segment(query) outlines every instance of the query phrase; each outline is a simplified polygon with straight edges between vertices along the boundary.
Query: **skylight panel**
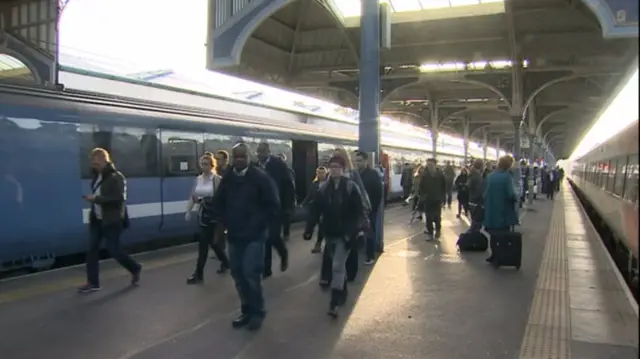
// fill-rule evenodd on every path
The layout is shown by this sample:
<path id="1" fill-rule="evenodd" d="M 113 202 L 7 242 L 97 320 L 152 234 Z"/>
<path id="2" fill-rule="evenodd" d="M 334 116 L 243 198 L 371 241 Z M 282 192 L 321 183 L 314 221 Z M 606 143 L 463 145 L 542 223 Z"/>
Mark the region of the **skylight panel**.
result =
<path id="1" fill-rule="evenodd" d="M 449 0 L 420 0 L 421 3 L 423 8 L 426 9 L 447 8 L 451 6 L 451 4 Z"/>
<path id="2" fill-rule="evenodd" d="M 390 3 L 391 6 L 394 11 L 394 12 L 398 12 L 417 11 L 422 9 L 422 7 L 419 1 L 420 0 L 389 0 L 386 2 Z"/>

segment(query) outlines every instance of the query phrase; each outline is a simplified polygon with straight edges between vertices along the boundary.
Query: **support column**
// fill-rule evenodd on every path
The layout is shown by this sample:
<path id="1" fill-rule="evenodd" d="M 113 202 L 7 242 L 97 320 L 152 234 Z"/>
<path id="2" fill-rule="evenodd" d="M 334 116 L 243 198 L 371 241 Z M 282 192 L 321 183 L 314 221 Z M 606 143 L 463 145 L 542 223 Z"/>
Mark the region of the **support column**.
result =
<path id="1" fill-rule="evenodd" d="M 360 103 L 359 114 L 359 148 L 361 152 L 376 153 L 375 164 L 379 164 L 379 144 L 380 140 L 379 127 L 380 74 L 379 70 L 380 58 L 379 60 L 380 50 L 379 46 L 380 30 L 379 8 L 377 0 L 361 0 L 362 14 L 360 21 L 361 31 L 361 53 L 359 79 L 359 99 Z"/>
<path id="2" fill-rule="evenodd" d="M 380 9 L 378 0 L 361 0 L 360 39 L 359 100 L 359 147 L 360 151 L 374 154 L 374 165 L 381 165 L 379 113 L 380 109 Z M 384 206 L 385 198 L 377 206 L 377 213 L 375 220 L 374 235 L 376 239 L 377 249 L 381 251 L 384 249 Z M 380 182 L 384 187 L 384 172 Z M 376 204 L 372 203 L 373 209 L 376 209 Z"/>
<path id="3" fill-rule="evenodd" d="M 438 101 L 432 100 L 429 106 L 430 112 L 430 127 L 432 139 L 432 157 L 437 160 L 437 146 L 439 138 L 439 110 L 437 102 Z"/>
<path id="4" fill-rule="evenodd" d="M 519 162 L 521 158 L 521 150 L 520 145 L 521 139 L 520 128 L 521 120 L 521 116 L 512 116 L 512 121 L 514 128 L 514 148 L 513 155 L 517 163 L 518 162 Z"/>
<path id="5" fill-rule="evenodd" d="M 485 129 L 483 129 L 483 161 L 486 162 L 487 160 L 488 142 L 488 137 L 487 130 Z"/>
<path id="6" fill-rule="evenodd" d="M 463 132 L 464 160 L 464 165 L 467 166 L 468 162 L 469 142 L 469 131 L 470 121 L 468 118 L 464 118 L 463 121 Z"/>

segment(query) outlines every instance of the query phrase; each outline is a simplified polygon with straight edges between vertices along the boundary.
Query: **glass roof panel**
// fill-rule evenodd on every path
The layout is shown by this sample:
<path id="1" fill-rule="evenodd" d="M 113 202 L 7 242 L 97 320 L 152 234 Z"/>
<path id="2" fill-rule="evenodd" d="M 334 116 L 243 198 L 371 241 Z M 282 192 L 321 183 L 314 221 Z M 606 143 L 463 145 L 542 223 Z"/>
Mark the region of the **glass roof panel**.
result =
<path id="1" fill-rule="evenodd" d="M 423 10 L 419 0 L 386 0 L 391 6 L 394 12 L 401 12 L 414 11 Z"/>
<path id="2" fill-rule="evenodd" d="M 378 0 L 381 2 L 385 2 L 390 4 L 393 12 L 403 12 L 420 11 L 432 9 L 444 9 L 465 6 L 469 6 L 493 3 L 501 3 L 505 0 Z M 361 15 L 361 4 L 360 0 L 329 0 L 330 3 L 335 10 L 344 18 L 357 17 Z"/>
<path id="3" fill-rule="evenodd" d="M 4 54 L 0 54 L 0 71 L 11 70 L 19 69 L 22 68 L 26 67 L 22 62 L 15 58 L 9 55 Z"/>

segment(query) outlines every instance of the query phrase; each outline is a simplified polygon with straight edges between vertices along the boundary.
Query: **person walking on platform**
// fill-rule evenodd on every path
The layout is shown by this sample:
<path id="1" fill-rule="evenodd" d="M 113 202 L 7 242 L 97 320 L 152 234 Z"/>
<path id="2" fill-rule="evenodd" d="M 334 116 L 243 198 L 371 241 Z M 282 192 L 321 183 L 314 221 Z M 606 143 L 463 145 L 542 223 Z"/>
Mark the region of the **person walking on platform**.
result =
<path id="1" fill-rule="evenodd" d="M 356 250 L 355 245 L 356 238 L 364 235 L 363 227 L 367 221 L 361 191 L 355 182 L 345 176 L 346 161 L 341 157 L 333 155 L 328 164 L 331 175 L 329 180 L 321 184 L 316 199 L 312 204 L 303 237 L 306 241 L 311 239 L 314 227 L 321 220 L 326 238 L 326 250 L 330 251 L 332 260 L 331 273 L 331 297 L 328 314 L 333 317 L 337 317 L 339 308 L 345 303 L 347 295 L 347 260 L 350 252 Z"/>
<path id="2" fill-rule="evenodd" d="M 412 181 L 413 174 L 413 170 L 409 163 L 405 163 L 402 171 L 400 183 L 403 189 L 403 200 L 407 200 L 410 196 L 413 182 Z M 404 203 L 403 205 L 408 205 L 408 203 Z"/>
<path id="3" fill-rule="evenodd" d="M 436 159 L 429 159 L 427 162 L 427 167 L 422 176 L 420 183 L 420 190 L 419 194 L 422 207 L 426 215 L 426 228 L 425 233 L 427 236 L 426 241 L 434 240 L 434 224 L 435 226 L 435 238 L 440 238 L 441 234 L 441 216 L 442 204 L 445 199 L 446 193 L 446 181 L 445 176 L 442 171 L 436 168 Z"/>
<path id="4" fill-rule="evenodd" d="M 467 185 L 469 193 L 469 206 L 471 214 L 471 224 L 469 230 L 470 232 L 474 231 L 478 231 L 482 228 L 482 224 L 484 209 L 483 204 L 484 180 L 483 161 L 477 158 L 474 162 L 469 175 Z"/>
<path id="5" fill-rule="evenodd" d="M 269 230 L 273 222 L 280 216 L 281 207 L 274 182 L 265 172 L 249 164 L 249 147 L 243 143 L 237 143 L 232 150 L 232 168 L 222 179 L 219 187 L 213 199 L 213 213 L 227 229 L 230 268 L 241 303 L 241 315 L 231 323 L 236 328 L 247 326 L 251 330 L 256 330 L 261 327 L 266 314 L 262 289 L 262 275 L 264 271 L 264 256 Z"/>
<path id="6" fill-rule="evenodd" d="M 206 263 L 209 246 L 213 248 L 217 258 L 221 261 L 221 265 L 217 272 L 224 273 L 229 267 L 228 259 L 224 250 L 216 240 L 215 236 L 217 229 L 217 224 L 214 216 L 213 207 L 213 198 L 217 190 L 220 186 L 221 178 L 216 172 L 216 162 L 213 156 L 209 155 L 205 155 L 200 158 L 200 166 L 203 172 L 196 179 L 187 206 L 185 216 L 185 221 L 190 221 L 193 208 L 198 203 L 198 223 L 200 227 L 198 253 L 196 268 L 195 272 L 187 279 L 187 284 L 197 284 L 203 282 L 203 271 Z"/>
<path id="7" fill-rule="evenodd" d="M 296 178 L 294 170 L 287 165 L 287 169 L 289 173 L 292 183 L 293 189 L 292 187 L 293 204 L 289 210 L 283 210 L 282 227 L 282 237 L 285 242 L 289 241 L 291 224 L 296 201 L 296 195 L 295 178 Z M 286 165 L 287 163 L 287 157 L 283 152 L 277 155 Z"/>
<path id="8" fill-rule="evenodd" d="M 309 213 L 312 205 L 315 200 L 318 191 L 321 184 L 324 183 L 327 178 L 327 171 L 326 167 L 321 166 L 316 169 L 316 175 L 309 187 L 309 190 L 307 196 L 301 204 L 307 211 Z M 319 225 L 316 243 L 310 253 L 318 253 L 322 252 L 322 243 L 324 236 L 324 232 L 322 226 L 323 225 Z"/>
<path id="9" fill-rule="evenodd" d="M 265 253 L 264 278 L 272 276 L 272 248 L 275 248 L 281 260 L 280 267 L 281 271 L 286 271 L 288 267 L 288 251 L 284 240 L 281 235 L 283 219 L 289 218 L 284 213 L 288 211 L 293 211 L 294 203 L 294 188 L 293 179 L 287 166 L 280 158 L 271 154 L 269 144 L 264 142 L 259 144 L 257 150 L 258 162 L 261 168 L 268 174 L 275 184 L 276 189 L 281 207 L 278 216 L 272 218 L 269 228 L 269 234 Z"/>
<path id="10" fill-rule="evenodd" d="M 443 201 L 443 206 L 446 205 L 450 210 L 452 202 L 452 193 L 454 185 L 455 177 L 455 170 L 453 166 L 450 161 L 446 161 L 443 171 L 446 182 L 446 197 Z"/>
<path id="11" fill-rule="evenodd" d="M 419 195 L 420 187 L 420 181 L 424 172 L 426 167 L 422 164 L 418 164 L 415 169 L 413 174 L 412 183 L 412 192 L 413 200 L 412 207 L 413 215 L 417 220 L 422 221 L 422 215 L 423 209 L 420 205 Z M 417 211 L 417 216 L 415 215 Z"/>
<path id="12" fill-rule="evenodd" d="M 487 178 L 485 182 L 484 199 L 484 217 L 483 224 L 486 230 L 490 235 L 501 232 L 508 231 L 519 222 L 516 206 L 518 201 L 518 195 L 513 184 L 512 174 L 510 172 L 513 162 L 512 158 L 505 156 L 499 159 L 497 170 L 491 173 Z M 494 242 L 490 241 L 492 250 L 492 254 L 486 261 L 491 262 L 493 258 Z"/>
<path id="13" fill-rule="evenodd" d="M 77 290 L 82 293 L 100 290 L 99 271 L 99 255 L 101 243 L 103 239 L 110 254 L 119 264 L 131 273 L 131 285 L 137 285 L 140 280 L 141 265 L 125 253 L 121 246 L 120 239 L 121 233 L 130 225 L 126 205 L 126 180 L 123 174 L 116 169 L 107 150 L 100 148 L 94 148 L 91 153 L 91 167 L 94 175 L 91 184 L 92 193 L 82 197 L 91 204 L 89 219 L 90 238 L 86 261 L 87 283 Z"/>
<path id="14" fill-rule="evenodd" d="M 366 243 L 366 258 L 365 265 L 369 265 L 374 264 L 376 253 L 382 253 L 383 250 L 382 235 L 378 233 L 377 222 L 379 209 L 382 204 L 384 190 L 381 176 L 379 172 L 371 167 L 368 154 L 365 152 L 357 152 L 356 157 L 356 164 L 367 195 L 371 204 L 371 211 L 369 211 L 369 216 L 370 230 L 367 234 Z"/>
<path id="15" fill-rule="evenodd" d="M 349 154 L 344 148 L 336 148 L 333 153 L 333 156 L 343 158 L 345 165 L 343 176 L 352 180 L 357 185 L 360 192 L 366 214 L 371 213 L 372 207 L 361 177 L 358 171 L 355 170 Z M 359 250 L 353 250 L 349 252 L 346 265 L 347 271 L 347 280 L 350 282 L 354 281 L 357 275 L 359 267 Z M 354 248 L 359 249 L 361 248 L 360 244 L 362 244 L 359 240 L 363 238 L 359 236 L 354 244 Z M 322 262 L 325 267 L 327 262 Z"/>
<path id="16" fill-rule="evenodd" d="M 469 202 L 468 179 L 468 173 L 467 169 L 463 167 L 460 174 L 455 180 L 455 184 L 457 192 L 458 210 L 456 217 L 461 219 L 462 210 L 464 210 L 465 217 L 469 215 Z"/>

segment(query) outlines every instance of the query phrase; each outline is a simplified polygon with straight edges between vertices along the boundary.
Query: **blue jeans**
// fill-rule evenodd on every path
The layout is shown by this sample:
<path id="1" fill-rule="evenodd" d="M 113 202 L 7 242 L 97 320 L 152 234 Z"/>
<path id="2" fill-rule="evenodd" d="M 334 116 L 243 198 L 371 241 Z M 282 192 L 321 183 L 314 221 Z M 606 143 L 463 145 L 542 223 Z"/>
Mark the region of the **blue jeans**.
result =
<path id="1" fill-rule="evenodd" d="M 100 222 L 90 225 L 90 242 L 86 260 L 86 271 L 88 284 L 100 286 L 99 275 L 99 265 L 100 249 L 103 238 L 106 243 L 106 247 L 111 257 L 132 274 L 138 273 L 142 266 L 123 251 L 120 242 L 120 236 L 123 230 L 122 225 L 116 225 L 102 226 Z"/>
<path id="2" fill-rule="evenodd" d="M 246 242 L 235 241 L 230 236 L 228 245 L 230 270 L 241 302 L 241 310 L 243 314 L 255 317 L 265 317 L 265 312 L 264 301 L 262 289 L 262 278 L 264 267 L 264 260 L 266 241 L 266 235 L 265 238 L 261 238 Z"/>

